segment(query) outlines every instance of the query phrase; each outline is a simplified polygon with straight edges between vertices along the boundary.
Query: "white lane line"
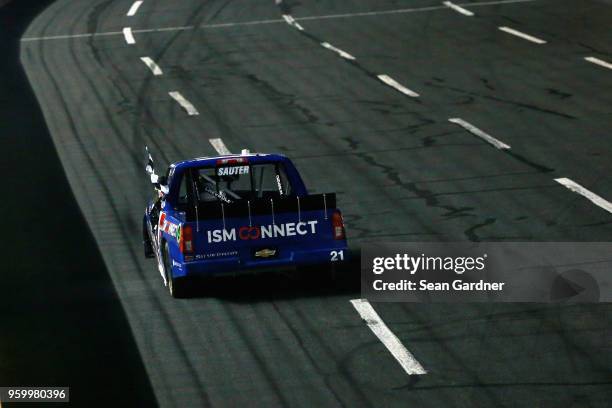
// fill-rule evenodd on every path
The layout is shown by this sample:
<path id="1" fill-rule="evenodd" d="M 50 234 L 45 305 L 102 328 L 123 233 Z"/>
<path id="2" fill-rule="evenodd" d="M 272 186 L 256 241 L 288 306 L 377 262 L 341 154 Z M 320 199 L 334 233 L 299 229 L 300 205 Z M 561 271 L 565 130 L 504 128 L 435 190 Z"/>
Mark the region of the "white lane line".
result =
<path id="1" fill-rule="evenodd" d="M 546 41 L 521 32 L 511 28 L 504 26 L 499 26 L 498 29 L 505 32 L 510 34 L 524 39 L 531 42 L 538 44 L 544 44 L 548 43 Z"/>
<path id="2" fill-rule="evenodd" d="M 596 194 L 590 191 L 584 187 L 568 178 L 558 178 L 554 180 L 563 185 L 570 190 L 578 194 L 583 196 L 592 202 L 596 205 L 610 213 L 612 213 L 612 204 L 603 198 Z"/>
<path id="3" fill-rule="evenodd" d="M 187 112 L 190 116 L 200 115 L 199 114 L 199 113 L 195 107 L 178 92 L 174 91 L 170 92 L 169 91 L 169 95 L 181 105 Z"/>
<path id="4" fill-rule="evenodd" d="M 67 35 L 61 35 L 42 37 L 28 37 L 20 39 L 22 42 L 26 42 L 50 40 L 55 40 L 79 38 L 86 38 L 110 36 L 123 35 L 124 31 L 109 31 L 111 32 L 90 33 Z M 178 26 L 176 27 L 169 27 L 153 29 L 139 29 L 131 30 L 133 34 L 144 33 L 170 32 L 192 30 L 196 28 L 195 26 Z M 276 23 L 282 22 L 282 20 L 275 20 Z M 225 26 L 223 23 L 217 26 Z M 207 28 L 209 27 L 203 26 L 200 28 Z"/>
<path id="5" fill-rule="evenodd" d="M 456 124 L 462 127 L 471 133 L 484 140 L 500 150 L 510 149 L 511 147 L 483 131 L 479 129 L 473 125 L 459 118 L 451 118 L 447 120 L 452 123 Z"/>
<path id="6" fill-rule="evenodd" d="M 89 33 L 66 35 L 61 35 L 38 37 L 25 37 L 20 40 L 22 42 L 45 41 L 50 40 L 57 40 L 79 38 L 86 38 L 107 36 L 111 36 L 122 35 L 122 31 L 113 31 L 109 32 L 93 33 Z"/>
<path id="7" fill-rule="evenodd" d="M 129 27 L 125 27 L 127 28 L 123 28 L 123 33 L 125 40 L 127 44 L 135 44 L 135 39 L 133 35 L 132 29 Z"/>
<path id="8" fill-rule="evenodd" d="M 585 57 L 585 60 L 592 63 L 596 64 L 609 69 L 612 69 L 612 63 L 607 62 L 603 60 L 599 59 L 595 57 Z"/>
<path id="9" fill-rule="evenodd" d="M 331 19 L 375 16 L 423 12 L 438 10 L 447 10 L 446 5 L 438 6 L 387 10 L 379 11 L 339 14 L 321 15 L 309 16 L 294 18 L 294 21 L 302 21 Z M 205 29 L 227 28 L 233 27 L 272 24 L 287 22 L 283 19 L 268 19 L 266 20 L 260 20 L 241 22 L 233 22 L 209 24 L 201 25 L 197 27 L 193 26 L 186 26 L 170 27 L 154 29 L 141 29 L 133 30 L 134 33 L 150 33 L 192 30 L 196 28 Z M 123 32 L 115 31 L 92 33 L 30 37 L 24 37 L 20 41 L 25 42 L 51 40 L 71 39 L 121 35 Z M 464 7 L 473 7 L 520 3 L 533 2 L 539 0 L 499 0 L 476 3 L 458 4 Z"/>
<path id="10" fill-rule="evenodd" d="M 400 84 L 392 78 L 390 76 L 383 74 L 381 74 L 377 76 L 381 81 L 397 90 L 402 93 L 406 95 L 411 97 L 415 97 L 415 98 L 420 96 L 419 94 L 407 88 Z"/>
<path id="11" fill-rule="evenodd" d="M 466 16 L 474 16 L 474 13 L 458 5 L 453 3 L 450 1 L 444 1 L 443 4 L 448 7 L 456 11 L 461 14 L 465 15 Z"/>
<path id="12" fill-rule="evenodd" d="M 350 60 L 355 60 L 356 58 L 350 54 L 326 42 L 320 43 L 323 47 L 333 51 L 340 55 L 343 58 Z"/>
<path id="13" fill-rule="evenodd" d="M 388 10 L 365 12 L 338 14 L 301 17 L 295 18 L 299 21 L 316 20 L 343 18 L 360 17 L 385 15 L 402 14 L 420 12 L 425 12 L 439 10 L 446 10 L 447 6 L 444 5 L 440 6 L 433 6 L 414 8 L 409 8 Z M 465 7 L 471 7 L 486 6 L 518 3 L 533 2 L 539 0 L 495 0 L 497 1 L 492 1 L 476 3 L 461 3 L 458 5 Z"/>
<path id="14" fill-rule="evenodd" d="M 214 139 L 209 139 L 210 144 L 211 144 L 220 155 L 230 155 L 231 153 L 224 143 L 221 138 L 216 138 Z"/>
<path id="15" fill-rule="evenodd" d="M 135 1 L 130 8 L 127 14 L 128 17 L 134 16 L 137 12 L 141 5 L 142 5 L 143 1 Z"/>
<path id="16" fill-rule="evenodd" d="M 287 15 L 285 13 L 282 17 L 289 25 L 294 27 L 301 31 L 304 31 L 304 29 L 291 15 Z"/>
<path id="17" fill-rule="evenodd" d="M 141 59 L 147 66 L 152 72 L 155 76 L 159 76 L 163 75 L 163 72 L 159 66 L 149 57 L 141 57 Z"/>
<path id="18" fill-rule="evenodd" d="M 391 353 L 405 371 L 410 375 L 421 375 L 428 373 L 423 367 L 387 326 L 377 313 L 373 308 L 367 299 L 354 299 L 350 301 L 365 322 L 371 330 L 381 341 Z"/>

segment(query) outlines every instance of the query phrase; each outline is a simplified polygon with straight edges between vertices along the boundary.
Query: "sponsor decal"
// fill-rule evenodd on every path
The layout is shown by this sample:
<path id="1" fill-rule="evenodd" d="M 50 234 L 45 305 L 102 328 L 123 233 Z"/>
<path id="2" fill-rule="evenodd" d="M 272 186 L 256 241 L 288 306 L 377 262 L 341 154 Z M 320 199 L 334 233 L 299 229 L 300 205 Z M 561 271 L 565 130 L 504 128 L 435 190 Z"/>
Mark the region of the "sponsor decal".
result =
<path id="1" fill-rule="evenodd" d="M 240 240 L 244 241 L 249 240 L 256 240 L 283 237 L 313 235 L 317 233 L 317 220 L 302 222 L 297 223 L 293 222 L 281 224 L 254 226 L 244 226 L 236 228 L 211 230 L 207 231 L 207 235 L 208 243 L 215 243 Z"/>
<path id="2" fill-rule="evenodd" d="M 220 176 L 229 176 L 242 175 L 249 174 L 249 166 L 232 166 L 230 167 L 223 167 L 217 168 L 217 175 Z"/>
<path id="3" fill-rule="evenodd" d="M 166 213 L 162 212 L 159 219 L 159 228 L 160 232 L 165 232 L 174 237 L 178 240 L 180 240 L 180 236 L 181 232 L 180 229 L 180 225 L 170 222 L 166 217 Z"/>
<path id="4" fill-rule="evenodd" d="M 284 195 L 281 179 L 279 175 L 277 173 L 276 178 L 277 184 L 280 195 Z"/>
<path id="5" fill-rule="evenodd" d="M 227 203 L 231 203 L 233 202 L 229 199 L 227 197 L 223 191 L 219 192 L 216 191 L 208 186 L 205 186 L 204 189 L 207 193 Z"/>
<path id="6" fill-rule="evenodd" d="M 202 259 L 206 259 L 222 257 L 236 256 L 238 255 L 238 251 L 226 251 L 224 252 L 216 252 L 203 254 L 199 254 L 194 257 L 198 260 Z"/>
<path id="7" fill-rule="evenodd" d="M 266 258 L 275 256 L 277 251 L 275 250 L 277 249 L 270 249 L 266 248 L 255 252 L 255 257 Z"/>

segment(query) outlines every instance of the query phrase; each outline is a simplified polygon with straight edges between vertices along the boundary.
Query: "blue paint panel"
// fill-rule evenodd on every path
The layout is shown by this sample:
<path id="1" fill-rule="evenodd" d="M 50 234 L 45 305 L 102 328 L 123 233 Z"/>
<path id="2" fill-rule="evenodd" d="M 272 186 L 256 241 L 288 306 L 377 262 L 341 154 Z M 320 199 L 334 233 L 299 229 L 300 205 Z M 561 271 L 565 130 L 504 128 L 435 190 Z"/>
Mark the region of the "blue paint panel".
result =
<path id="1" fill-rule="evenodd" d="M 173 277 L 248 272 L 260 269 L 273 269 L 348 260 L 348 246 L 345 238 L 335 239 L 333 221 L 341 216 L 335 205 L 335 195 L 309 195 L 297 170 L 287 157 L 280 155 L 249 155 L 245 156 L 225 156 L 184 161 L 173 164 L 170 171 L 169 191 L 165 198 L 159 223 L 161 238 L 168 243 Z M 237 160 L 247 161 L 248 165 L 282 163 L 285 173 L 291 184 L 292 195 L 273 199 L 239 200 L 230 204 L 219 201 L 199 205 L 197 216 L 193 216 L 193 210 L 177 204 L 181 180 L 192 169 L 207 167 L 216 168 L 222 160 Z M 192 252 L 180 252 L 180 237 L 189 227 L 192 232 Z M 190 210 L 192 215 L 186 216 Z"/>

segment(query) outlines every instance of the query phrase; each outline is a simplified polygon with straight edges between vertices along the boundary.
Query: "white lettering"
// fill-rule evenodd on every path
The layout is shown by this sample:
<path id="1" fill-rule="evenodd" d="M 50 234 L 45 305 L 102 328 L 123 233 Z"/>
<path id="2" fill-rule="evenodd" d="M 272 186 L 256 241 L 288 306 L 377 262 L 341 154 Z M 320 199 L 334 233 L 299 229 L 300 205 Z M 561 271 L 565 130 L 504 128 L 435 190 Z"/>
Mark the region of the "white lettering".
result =
<path id="1" fill-rule="evenodd" d="M 247 166 L 233 166 L 231 167 L 222 167 L 217 169 L 217 175 L 222 176 L 228 176 L 239 175 L 248 174 L 249 172 L 249 167 Z"/>
<path id="2" fill-rule="evenodd" d="M 261 237 L 264 238 L 272 238 L 273 236 L 272 224 L 267 226 L 261 226 Z"/>
<path id="3" fill-rule="evenodd" d="M 223 241 L 230 241 L 228 240 L 235 241 L 236 239 L 236 230 L 234 229 L 230 229 L 232 230 L 223 230 Z"/>
<path id="4" fill-rule="evenodd" d="M 287 223 L 286 226 L 286 235 L 289 236 L 294 236 L 296 235 L 295 228 L 295 223 Z"/>
<path id="5" fill-rule="evenodd" d="M 283 224 L 278 225 L 278 224 L 273 226 L 274 230 L 274 236 L 276 237 L 281 236 L 285 236 L 285 225 Z"/>
<path id="6" fill-rule="evenodd" d="M 242 240 L 247 239 L 263 239 L 283 237 L 292 237 L 298 235 L 302 236 L 310 234 L 316 234 L 316 227 L 318 220 L 296 223 L 292 222 L 283 224 L 267 225 L 263 225 L 255 227 L 240 227 L 240 237 Z M 230 241 L 237 241 L 238 233 L 238 228 L 233 228 L 228 230 L 224 229 L 210 230 L 206 232 L 208 243 L 216 243 Z M 306 227 L 309 223 L 310 228 Z M 245 228 L 249 231 L 244 230 Z"/>
<path id="7" fill-rule="evenodd" d="M 298 222 L 296 226 L 297 233 L 300 235 L 305 235 L 307 234 L 307 230 L 302 228 L 306 226 L 306 223 L 302 222 Z"/>
<path id="8" fill-rule="evenodd" d="M 318 222 L 319 221 L 316 220 L 312 221 L 308 221 L 308 223 L 311 227 L 311 232 L 312 234 L 316 234 L 316 226 Z"/>

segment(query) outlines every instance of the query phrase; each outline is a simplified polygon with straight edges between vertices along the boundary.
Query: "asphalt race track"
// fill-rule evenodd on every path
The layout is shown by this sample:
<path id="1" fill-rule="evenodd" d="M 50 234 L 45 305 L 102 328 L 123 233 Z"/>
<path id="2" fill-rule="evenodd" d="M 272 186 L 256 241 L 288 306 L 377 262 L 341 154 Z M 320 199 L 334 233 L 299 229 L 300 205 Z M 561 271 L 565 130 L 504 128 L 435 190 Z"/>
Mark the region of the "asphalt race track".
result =
<path id="1" fill-rule="evenodd" d="M 293 159 L 313 192 L 337 192 L 355 256 L 368 241 L 610 241 L 612 185 L 609 181 L 612 128 L 612 2 L 556 0 L 466 2 L 454 9 L 432 0 L 259 1 L 129 0 L 56 0 L 35 19 L 21 39 L 21 62 L 36 96 L 74 196 L 99 249 L 125 317 L 144 369 L 133 370 L 149 380 L 132 385 L 117 380 L 116 388 L 150 390 L 159 406 L 186 407 L 216 406 L 605 407 L 612 401 L 612 305 L 476 304 L 457 305 L 373 304 L 380 317 L 428 372 L 423 375 L 408 375 L 364 322 L 349 300 L 360 297 L 358 263 L 351 264 L 335 282 L 309 277 L 267 275 L 220 280 L 200 289 L 193 299 L 171 300 L 153 261 L 143 259 L 140 230 L 143 209 L 150 194 L 143 169 L 143 148 L 146 143 L 160 163 L 217 153 L 209 141 L 220 137 L 230 151 L 282 152 Z M 168 93 L 179 92 L 186 109 Z M 566 178 L 580 186 L 569 190 Z M 96 401 L 75 401 L 88 407 Z"/>

